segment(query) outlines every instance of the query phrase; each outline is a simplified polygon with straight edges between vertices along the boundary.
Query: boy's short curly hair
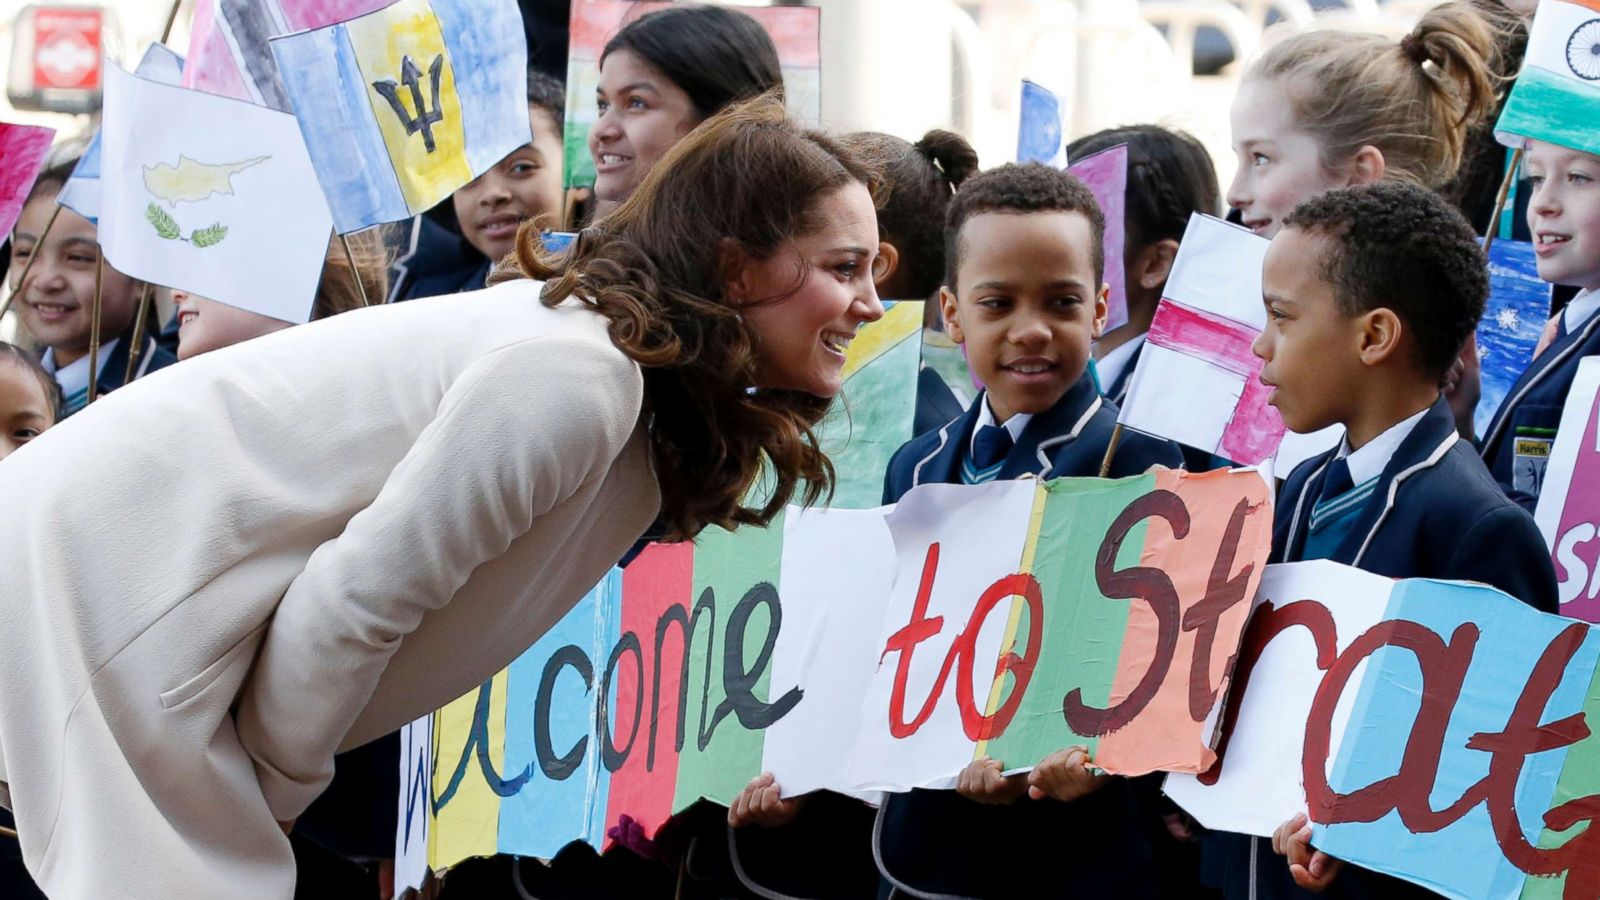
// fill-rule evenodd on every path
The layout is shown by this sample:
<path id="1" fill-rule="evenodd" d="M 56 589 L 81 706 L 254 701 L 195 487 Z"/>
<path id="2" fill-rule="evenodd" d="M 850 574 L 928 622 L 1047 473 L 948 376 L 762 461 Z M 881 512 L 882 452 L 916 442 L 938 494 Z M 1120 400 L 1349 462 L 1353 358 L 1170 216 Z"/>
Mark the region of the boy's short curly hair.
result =
<path id="1" fill-rule="evenodd" d="M 1080 180 L 1061 170 L 1037 163 L 1003 165 L 971 177 L 957 191 L 946 212 L 945 238 L 946 244 L 946 285 L 954 290 L 960 265 L 962 228 L 971 217 L 986 213 L 1018 213 L 1077 212 L 1088 218 L 1092 240 L 1090 252 L 1095 269 L 1096 289 L 1104 280 L 1104 215 L 1091 191 Z"/>
<path id="2" fill-rule="evenodd" d="M 1341 311 L 1347 318 L 1380 308 L 1392 309 L 1414 336 L 1418 362 L 1428 375 L 1441 377 L 1449 370 L 1483 314 L 1490 289 L 1486 256 L 1470 224 L 1449 202 L 1432 190 L 1399 181 L 1333 190 L 1300 204 L 1284 221 L 1284 226 L 1325 237 L 1328 249 L 1319 275 L 1332 286 Z"/>

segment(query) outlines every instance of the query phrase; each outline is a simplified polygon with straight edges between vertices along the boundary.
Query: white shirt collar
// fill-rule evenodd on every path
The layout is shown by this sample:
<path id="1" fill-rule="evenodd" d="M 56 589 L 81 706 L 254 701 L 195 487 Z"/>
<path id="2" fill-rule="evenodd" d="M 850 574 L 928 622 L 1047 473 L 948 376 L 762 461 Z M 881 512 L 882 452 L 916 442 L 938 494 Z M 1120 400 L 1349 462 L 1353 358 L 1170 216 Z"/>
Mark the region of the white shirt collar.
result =
<path id="1" fill-rule="evenodd" d="M 41 364 L 46 371 L 53 376 L 68 397 L 87 390 L 89 385 L 89 356 L 86 354 L 65 367 L 57 367 L 53 348 L 47 348 L 41 358 Z M 101 344 L 99 354 L 97 375 L 104 370 L 120 339 L 118 338 Z"/>
<path id="2" fill-rule="evenodd" d="M 1582 327 L 1600 308 L 1600 290 L 1589 290 L 1578 293 L 1568 304 L 1563 312 L 1566 331 L 1570 333 Z"/>
<path id="3" fill-rule="evenodd" d="M 1350 471 L 1352 485 L 1360 485 L 1380 475 L 1402 443 L 1430 409 L 1426 408 L 1420 412 L 1392 426 L 1357 450 L 1350 451 L 1347 435 L 1341 442 L 1338 457 L 1345 459 Z"/>
<path id="4" fill-rule="evenodd" d="M 1145 341 L 1147 334 L 1142 334 L 1105 353 L 1103 358 L 1096 360 L 1095 364 L 1102 390 L 1107 392 L 1117 381 L 1129 364 L 1132 358 Z"/>
<path id="5" fill-rule="evenodd" d="M 982 428 L 995 424 L 995 419 L 988 401 L 988 396 L 986 391 L 980 410 L 977 422 L 969 439 L 969 453 L 975 452 L 975 438 Z M 1011 416 L 1002 426 L 1010 433 L 1014 445 L 1019 439 L 1027 423 L 1032 419 L 1032 414 L 1018 413 Z"/>

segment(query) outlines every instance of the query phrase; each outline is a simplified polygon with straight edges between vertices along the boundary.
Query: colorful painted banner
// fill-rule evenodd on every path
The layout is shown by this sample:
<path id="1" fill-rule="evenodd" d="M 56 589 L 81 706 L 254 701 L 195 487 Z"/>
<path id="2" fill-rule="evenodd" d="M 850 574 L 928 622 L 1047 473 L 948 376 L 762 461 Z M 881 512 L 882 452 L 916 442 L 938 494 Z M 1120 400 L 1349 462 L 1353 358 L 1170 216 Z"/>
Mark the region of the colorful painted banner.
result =
<path id="1" fill-rule="evenodd" d="M 340 23 L 270 40 L 279 71 L 340 234 L 403 219 L 433 207 L 531 139 L 526 97 L 527 50 L 518 7 L 514 0 L 397 0 L 377 11 Z"/>
<path id="2" fill-rule="evenodd" d="M 1540 0 L 1531 28 L 1524 63 L 1496 125 L 1496 136 L 1509 146 L 1522 147 L 1529 140 L 1545 141 L 1594 154 L 1600 154 L 1600 131 L 1593 126 L 1600 118 L 1600 0 Z"/>
<path id="3" fill-rule="evenodd" d="M 1551 285 L 1538 277 L 1537 258 L 1533 244 L 1501 239 L 1491 244 L 1489 252 L 1490 295 L 1477 331 L 1477 346 L 1480 359 L 1480 399 L 1474 414 L 1474 425 L 1479 434 L 1485 433 L 1505 397 L 1532 359 L 1539 336 L 1550 313 Z"/>
<path id="4" fill-rule="evenodd" d="M 1552 553 L 1556 570 L 1562 614 L 1589 622 L 1600 622 L 1600 358 L 1584 359 L 1568 393 L 1534 517 Z"/>
<path id="5" fill-rule="evenodd" d="M 1103 245 L 1104 257 L 1104 280 L 1109 285 L 1107 331 L 1126 325 L 1128 318 L 1126 276 L 1123 264 L 1126 235 L 1126 196 L 1128 172 L 1128 149 L 1126 145 L 1118 145 L 1071 162 L 1066 170 L 1089 187 L 1104 215 L 1105 225 Z"/>
<path id="6" fill-rule="evenodd" d="M 1332 447 L 1340 440 L 1338 428 L 1300 436 L 1287 431 L 1277 410 L 1269 405 L 1270 391 L 1258 380 L 1263 363 L 1250 346 L 1266 325 L 1260 278 L 1269 240 L 1215 217 L 1196 214 L 1190 220 L 1119 415 L 1119 422 L 1131 428 L 1182 443 L 1244 466 L 1270 462 L 1273 473 L 1282 479 L 1300 462 Z"/>
<path id="7" fill-rule="evenodd" d="M 1600 755 L 1588 718 L 1600 710 L 1600 633 L 1585 623 L 1536 611 L 1487 586 L 1416 579 L 1395 582 L 1324 562 L 1269 567 L 1239 660 L 1221 764 L 1200 777 L 1170 776 L 1166 790 L 1205 825 L 1264 836 L 1299 811 L 1310 813 L 1313 846 L 1352 863 L 1406 879 L 1446 896 L 1460 898 L 1574 898 L 1600 895 Z"/>
<path id="8" fill-rule="evenodd" d="M 912 438 L 916 405 L 907 399 L 916 397 L 924 310 L 924 301 L 888 301 L 883 318 L 860 328 L 847 350 L 842 391 L 818 427 L 819 442 L 835 466 L 836 478 L 831 507 L 862 510 L 880 505 L 885 475 L 891 455 Z"/>
<path id="9" fill-rule="evenodd" d="M 650 12 L 672 6 L 670 2 L 634 2 L 630 0 L 572 0 L 569 35 L 566 114 L 563 130 L 565 149 L 564 185 L 568 188 L 593 186 L 596 175 L 588 147 L 588 134 L 597 119 L 596 94 L 599 83 L 599 63 L 605 45 L 626 24 Z M 786 105 L 791 113 L 812 124 L 820 119 L 820 10 L 814 7 L 784 6 L 741 6 L 736 11 L 750 16 L 766 29 L 776 48 L 783 74 Z"/>
<path id="10" fill-rule="evenodd" d="M 43 165 L 55 132 L 51 128 L 13 124 L 0 122 L 0 241 L 8 238 L 27 200 L 28 196 Z"/>
<path id="11" fill-rule="evenodd" d="M 108 263 L 131 277 L 188 291 L 268 317 L 298 323 L 308 320 L 327 251 L 331 220 L 293 116 L 241 101 L 151 81 L 107 65 L 103 128 L 102 206 L 98 234 Z"/>
<path id="12" fill-rule="evenodd" d="M 656 545 L 610 576 L 507 671 L 409 730 L 397 857 L 415 860 L 421 846 L 436 870 L 469 856 L 503 853 L 549 857 L 573 839 L 601 845 L 607 827 L 627 816 L 651 834 L 673 813 L 704 797 L 727 804 L 757 772 L 771 770 L 788 793 L 941 783 L 981 754 L 1023 770 L 1064 745 L 1087 743 L 1100 766 L 1125 775 L 1167 769 L 1197 772 L 1211 765 L 1218 707 L 1270 544 L 1271 496 L 1255 473 L 1226 471 L 1201 475 L 1161 470 L 1138 478 L 1036 480 L 917 488 L 892 509 L 791 510 L 768 530 L 709 531 L 694 545 Z"/>
<path id="13" fill-rule="evenodd" d="M 189 47 L 189 64 L 183 75 L 183 87 L 248 101 L 285 112 L 292 109 L 269 44 L 269 38 L 297 31 L 323 27 L 381 9 L 393 0 L 200 0 L 195 7 Z"/>
<path id="14" fill-rule="evenodd" d="M 1016 161 L 1020 163 L 1035 162 L 1061 168 L 1066 166 L 1067 160 L 1061 104 L 1054 93 L 1031 80 L 1023 79 L 1021 91 L 1019 131 Z"/>
<path id="15" fill-rule="evenodd" d="M 97 129 L 57 198 L 58 203 L 71 209 L 92 222 L 98 222 L 101 202 L 101 166 L 102 146 L 101 131 Z M 152 43 L 135 69 L 135 74 L 148 80 L 164 84 L 175 85 L 181 83 L 184 59 L 162 44 Z"/>

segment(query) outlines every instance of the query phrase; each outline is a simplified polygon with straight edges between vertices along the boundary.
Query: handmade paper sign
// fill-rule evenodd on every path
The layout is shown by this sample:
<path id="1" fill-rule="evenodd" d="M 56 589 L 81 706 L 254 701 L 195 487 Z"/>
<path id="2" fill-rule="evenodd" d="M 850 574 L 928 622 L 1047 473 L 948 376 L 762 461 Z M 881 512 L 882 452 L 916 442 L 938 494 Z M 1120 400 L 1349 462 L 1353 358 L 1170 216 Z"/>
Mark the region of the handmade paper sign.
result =
<path id="1" fill-rule="evenodd" d="M 1266 324 L 1260 276 L 1269 240 L 1214 217 L 1197 214 L 1191 218 L 1132 378 L 1118 421 L 1128 427 L 1195 447 L 1244 466 L 1271 461 L 1274 474 L 1284 478 L 1297 463 L 1337 445 L 1341 431 L 1328 428 L 1285 444 L 1286 429 L 1276 409 L 1269 405 L 1271 390 L 1258 380 L 1264 362 L 1250 348 Z"/>
<path id="2" fill-rule="evenodd" d="M 102 206 L 98 233 L 108 263 L 131 277 L 184 290 L 273 318 L 298 323 L 308 320 L 326 254 L 331 221 L 293 117 L 248 103 L 145 80 L 114 65 L 107 65 L 102 133 Z"/>
<path id="3" fill-rule="evenodd" d="M 1582 360 L 1564 406 L 1536 511 L 1536 520 L 1551 552 L 1556 571 L 1562 614 L 1589 622 L 1600 622 L 1600 357 Z"/>
<path id="4" fill-rule="evenodd" d="M 1478 434 L 1485 433 L 1504 399 L 1533 357 L 1533 352 L 1550 311 L 1551 285 L 1537 276 L 1537 256 L 1531 243 L 1497 239 L 1489 248 L 1489 266 L 1491 293 L 1477 331 L 1477 345 L 1480 362 L 1481 395 L 1474 417 Z"/>
<path id="5" fill-rule="evenodd" d="M 924 304 L 920 301 L 885 302 L 885 316 L 860 328 L 847 350 L 842 391 L 817 428 L 820 444 L 835 466 L 836 480 L 830 505 L 836 508 L 861 509 L 877 507 L 882 501 L 884 473 L 893 454 L 912 437 L 916 406 L 907 399 L 916 397 Z"/>
<path id="6" fill-rule="evenodd" d="M 57 198 L 57 202 L 71 209 L 92 222 L 98 222 L 101 200 L 101 186 L 100 181 L 102 161 L 101 132 L 97 129 Z M 150 81 L 171 85 L 180 84 L 184 59 L 162 44 L 155 43 L 150 46 L 136 69 L 135 74 Z"/>
<path id="7" fill-rule="evenodd" d="M 1600 0 L 1540 0 L 1531 26 L 1524 63 L 1495 128 L 1497 137 L 1508 146 L 1525 147 L 1528 140 L 1544 141 L 1593 154 L 1600 154 L 1600 131 L 1593 126 L 1600 118 Z"/>
<path id="8" fill-rule="evenodd" d="M 1592 825 L 1600 810 L 1600 739 L 1592 735 L 1588 717 L 1600 708 L 1600 635 L 1588 624 L 1537 612 L 1487 586 L 1415 579 L 1396 582 L 1334 571 L 1332 562 L 1280 575 L 1273 566 L 1240 655 L 1231 703 L 1239 710 L 1218 768 L 1197 779 L 1170 777 L 1168 792 L 1203 823 L 1264 836 L 1298 810 L 1310 813 L 1313 845 L 1348 862 L 1413 881 L 1444 896 L 1461 898 L 1590 897 L 1600 894 L 1600 833 Z"/>
<path id="9" fill-rule="evenodd" d="M 472 855 L 503 853 L 549 857 L 574 839 L 596 843 L 625 816 L 650 835 L 672 814 L 703 798 L 726 804 L 760 771 L 772 770 L 787 794 L 946 782 L 978 755 L 995 755 L 1021 770 L 1069 743 L 1087 743 L 1101 766 L 1127 775 L 1162 768 L 1198 771 L 1210 765 L 1218 707 L 1270 545 L 1271 498 L 1255 473 L 1159 471 L 1139 478 L 1037 480 L 916 488 L 893 510 L 790 510 L 768 529 L 710 530 L 694 544 L 654 545 L 600 586 L 507 671 L 412 729 L 432 734 L 433 764 L 405 768 L 397 859 L 424 845 L 436 870 Z"/>
<path id="10" fill-rule="evenodd" d="M 195 7 L 189 47 L 189 64 L 183 76 L 183 87 L 245 100 L 285 112 L 292 111 L 268 39 L 285 33 L 322 27 L 369 13 L 387 6 L 393 0 L 200 0 Z"/>
<path id="11" fill-rule="evenodd" d="M 1017 163 L 1035 162 L 1062 168 L 1067 164 L 1061 104 L 1054 93 L 1031 80 L 1023 79 L 1021 93 Z"/>
<path id="12" fill-rule="evenodd" d="M 341 23 L 270 40 L 282 79 L 340 234 L 404 219 L 433 207 L 532 138 L 526 103 L 527 50 L 519 10 L 514 0 L 397 0 L 379 10 Z"/>
<path id="13" fill-rule="evenodd" d="M 1107 331 L 1125 325 L 1128 318 L 1125 268 L 1122 264 L 1126 233 L 1126 195 L 1128 168 L 1128 147 L 1120 145 L 1073 161 L 1067 168 L 1068 173 L 1080 179 L 1092 192 L 1104 215 L 1105 227 L 1103 244 L 1105 264 L 1103 277 L 1109 286 Z"/>
<path id="14" fill-rule="evenodd" d="M 592 186 L 596 176 L 587 138 L 598 117 L 596 103 L 601 55 L 607 42 L 628 23 L 648 13 L 674 5 L 667 2 L 633 2 L 629 0 L 572 0 L 569 32 L 566 111 L 563 131 L 565 155 L 564 184 L 568 188 Z M 789 6 L 741 6 L 738 11 L 753 18 L 769 33 L 777 51 L 784 81 L 785 104 L 790 112 L 804 121 L 814 123 L 820 118 L 820 10 L 813 7 Z"/>
<path id="15" fill-rule="evenodd" d="M 19 216 L 44 162 L 55 132 L 49 128 L 12 124 L 0 122 L 0 241 L 7 239 Z"/>

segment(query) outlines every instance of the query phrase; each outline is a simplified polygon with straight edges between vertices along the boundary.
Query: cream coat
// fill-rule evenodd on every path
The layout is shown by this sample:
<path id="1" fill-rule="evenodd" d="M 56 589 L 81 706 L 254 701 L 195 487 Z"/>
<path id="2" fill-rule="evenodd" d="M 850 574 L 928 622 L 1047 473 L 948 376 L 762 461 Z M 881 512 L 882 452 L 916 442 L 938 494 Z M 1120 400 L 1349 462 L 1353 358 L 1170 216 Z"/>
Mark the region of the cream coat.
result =
<path id="1" fill-rule="evenodd" d="M 331 778 L 333 752 L 373 739 L 465 692 L 511 661 L 572 606 L 649 526 L 660 504 L 640 420 L 642 373 L 608 340 L 602 317 L 583 309 L 542 307 L 536 282 L 518 281 L 475 293 L 364 310 L 277 333 L 155 373 L 71 419 L 0 463 L 0 801 L 15 810 L 27 865 L 51 898 L 290 898 L 294 875 L 289 847 L 274 821 L 297 817 Z"/>

